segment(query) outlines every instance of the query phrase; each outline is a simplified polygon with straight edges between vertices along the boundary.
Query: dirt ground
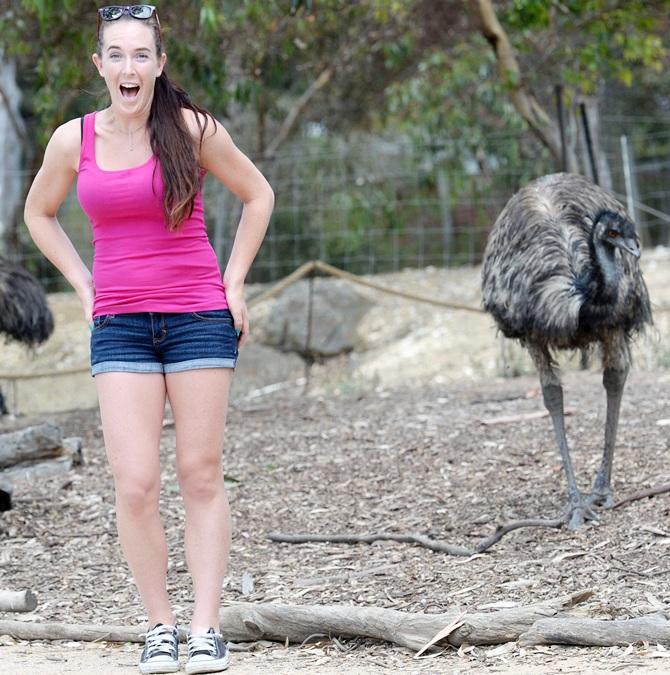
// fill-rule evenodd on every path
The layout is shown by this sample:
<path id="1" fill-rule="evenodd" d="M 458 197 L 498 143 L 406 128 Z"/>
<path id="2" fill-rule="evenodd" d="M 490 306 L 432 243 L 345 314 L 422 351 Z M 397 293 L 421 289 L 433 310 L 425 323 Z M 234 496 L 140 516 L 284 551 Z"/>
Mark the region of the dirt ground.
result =
<path id="1" fill-rule="evenodd" d="M 496 524 L 516 518 L 560 515 L 565 503 L 565 480 L 548 418 L 487 425 L 481 421 L 544 410 L 537 380 L 517 351 L 500 364 L 501 350 L 487 318 L 400 304 L 392 296 L 375 295 L 376 306 L 364 322 L 368 349 L 314 368 L 309 388 L 286 387 L 254 397 L 236 396 L 230 409 L 224 461 L 234 524 L 232 559 L 222 595 L 224 602 L 283 602 L 291 604 L 354 604 L 414 612 L 479 611 L 495 603 L 526 604 L 589 588 L 593 598 L 573 612 L 597 618 L 628 618 L 667 608 L 670 603 L 669 530 L 670 493 L 604 512 L 600 521 L 571 534 L 563 530 L 523 529 L 510 534 L 483 555 L 459 558 L 400 543 L 288 545 L 269 542 L 267 532 L 326 533 L 418 532 L 449 543 L 469 545 L 492 532 Z M 119 549 L 115 527 L 113 486 L 105 458 L 97 410 L 48 414 L 67 434 L 83 437 L 86 462 L 68 475 L 15 486 L 14 509 L 0 515 L 0 588 L 35 590 L 38 608 L 27 614 L 0 614 L 0 619 L 144 626 L 146 619 Z M 504 646 L 449 649 L 417 660 L 409 650 L 367 639 L 339 639 L 335 636 L 300 646 L 261 642 L 234 646 L 233 673 L 317 673 L 321 675 L 377 673 L 551 673 L 670 672 L 670 650 L 655 644 L 602 648 Z M 626 388 L 614 467 L 616 497 L 670 481 L 668 418 L 670 414 L 670 359 L 667 312 L 657 322 L 658 331 L 637 354 L 637 365 Z M 0 636 L 0 674 L 135 673 L 141 645 L 18 641 Z M 589 372 L 568 371 L 565 377 L 568 434 L 580 486 L 589 488 L 601 457 L 606 402 L 596 364 Z M 162 510 L 170 547 L 169 589 L 179 621 L 187 625 L 192 605 L 182 541 L 183 510 L 174 473 L 174 427 L 167 423 L 162 440 Z M 402 288 L 476 305 L 478 270 L 429 271 L 391 274 L 384 281 Z M 60 332 L 60 343 L 37 353 L 35 360 L 76 366 L 86 356 L 86 346 Z M 670 303 L 670 278 L 667 254 L 649 262 L 646 276 L 656 304 Z M 23 369 L 25 356 L 12 347 L 3 351 L 3 368 Z M 71 301 L 58 296 L 69 318 L 78 313 Z M 242 594 L 242 576 L 253 578 L 253 591 Z M 499 373 L 521 372 L 521 377 L 502 379 Z M 4 424 L 29 424 L 27 417 Z"/>
<path id="2" fill-rule="evenodd" d="M 232 601 L 345 604 L 394 608 L 410 612 L 468 611 L 499 602 L 525 604 L 588 587 L 595 596 L 577 611 L 594 617 L 623 618 L 646 614 L 670 603 L 668 565 L 670 495 L 662 495 L 604 513 L 599 524 L 586 526 L 578 532 L 528 529 L 511 533 L 485 555 L 459 559 L 411 545 L 388 542 L 369 545 L 275 544 L 264 537 L 269 531 L 327 533 L 420 532 L 451 543 L 469 544 L 490 532 L 496 523 L 514 518 L 558 515 L 564 506 L 564 479 L 547 418 L 486 426 L 481 419 L 532 412 L 543 408 L 533 376 L 487 383 L 364 391 L 326 396 L 294 389 L 231 407 L 225 460 L 234 525 L 233 552 L 223 597 Z M 112 484 L 104 458 L 97 411 L 53 415 L 66 433 L 84 437 L 87 462 L 68 477 L 56 477 L 17 488 L 15 508 L 1 517 L 0 587 L 33 588 L 40 602 L 34 613 L 3 617 L 23 620 L 141 625 L 145 618 L 118 547 L 114 525 Z M 656 645 L 614 648 L 520 648 L 512 643 L 504 653 L 480 646 L 460 655 L 453 649 L 427 660 L 414 660 L 410 651 L 371 641 L 322 639 L 318 644 L 289 647 L 260 643 L 235 653 L 235 673 L 467 672 L 636 672 L 667 672 L 669 652 Z M 670 482 L 668 427 L 657 424 L 670 416 L 670 373 L 634 372 L 624 401 L 613 483 L 618 497 L 648 486 Z M 0 647 L 0 662 L 7 673 L 134 672 L 139 645 L 17 644 L 5 636 Z M 597 373 L 570 373 L 566 378 L 566 399 L 577 412 L 567 422 L 580 485 L 587 488 L 598 465 L 604 419 L 604 397 Z M 174 473 L 174 428 L 167 425 L 162 441 L 163 487 L 161 504 L 171 550 L 169 587 L 180 621 L 188 622 L 191 588 L 184 565 L 181 530 L 183 512 Z M 253 577 L 254 592 L 243 596 L 241 578 L 245 573 Z"/>

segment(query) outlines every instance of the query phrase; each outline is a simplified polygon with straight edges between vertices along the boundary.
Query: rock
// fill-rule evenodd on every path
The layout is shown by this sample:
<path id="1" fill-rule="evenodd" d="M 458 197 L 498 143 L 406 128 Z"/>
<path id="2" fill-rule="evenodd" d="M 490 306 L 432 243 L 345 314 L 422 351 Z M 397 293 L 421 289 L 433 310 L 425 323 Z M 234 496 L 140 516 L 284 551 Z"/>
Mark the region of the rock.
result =
<path id="1" fill-rule="evenodd" d="M 272 384 L 295 380 L 305 375 L 305 364 L 302 358 L 295 354 L 287 354 L 271 347 L 255 343 L 246 344 L 241 350 L 233 380 L 233 390 L 236 396 L 243 395 L 253 390 Z"/>
<path id="2" fill-rule="evenodd" d="M 312 323 L 309 348 L 306 350 L 309 289 L 309 282 L 305 280 L 298 282 L 289 288 L 273 303 L 270 311 L 266 312 L 263 324 L 258 327 L 261 341 L 285 351 L 292 351 L 306 356 L 331 357 L 354 350 L 361 341 L 358 328 L 361 321 L 373 303 L 360 293 L 350 283 L 329 279 L 315 279 L 312 313 Z"/>

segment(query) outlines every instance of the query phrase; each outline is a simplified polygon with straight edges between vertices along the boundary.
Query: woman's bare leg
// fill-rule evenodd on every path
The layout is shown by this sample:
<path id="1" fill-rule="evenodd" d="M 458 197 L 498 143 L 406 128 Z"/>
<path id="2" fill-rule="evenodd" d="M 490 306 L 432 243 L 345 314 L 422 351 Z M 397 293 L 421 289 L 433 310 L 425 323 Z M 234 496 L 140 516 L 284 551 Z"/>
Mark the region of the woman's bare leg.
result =
<path id="1" fill-rule="evenodd" d="M 129 566 L 148 616 L 150 627 L 157 623 L 174 624 L 175 619 L 167 594 L 167 547 L 165 533 L 159 512 L 160 472 L 159 448 L 166 392 L 164 375 L 157 373 L 130 373 L 112 372 L 95 375 L 95 381 L 99 399 L 105 446 L 115 485 L 117 526 L 121 548 Z"/>
<path id="2" fill-rule="evenodd" d="M 209 368 L 166 374 L 167 390 L 175 421 L 177 444 L 177 474 L 185 508 L 185 544 L 187 564 L 193 580 L 194 596 L 194 610 L 190 629 L 195 633 L 205 632 L 211 625 L 218 631 L 221 590 L 228 563 L 231 534 L 230 510 L 224 486 L 222 459 L 224 432 L 230 386 L 233 373 L 231 369 Z"/>

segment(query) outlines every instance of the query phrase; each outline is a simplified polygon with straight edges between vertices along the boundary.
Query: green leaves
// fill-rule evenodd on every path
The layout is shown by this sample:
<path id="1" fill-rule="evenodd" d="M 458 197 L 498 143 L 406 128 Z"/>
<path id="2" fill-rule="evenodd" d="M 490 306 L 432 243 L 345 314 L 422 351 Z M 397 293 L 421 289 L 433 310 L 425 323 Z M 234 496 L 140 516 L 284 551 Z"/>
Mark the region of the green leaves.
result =
<path id="1" fill-rule="evenodd" d="M 633 83 L 636 70 L 642 67 L 659 71 L 668 53 L 661 38 L 668 29 L 669 0 L 646 2 L 639 0 L 513 0 L 501 4 L 500 18 L 520 55 L 528 55 L 530 68 L 538 63 L 543 65 L 541 73 L 545 77 L 549 74 L 553 80 L 568 83 L 582 93 L 592 94 L 604 78 L 614 78 L 628 85 Z"/>

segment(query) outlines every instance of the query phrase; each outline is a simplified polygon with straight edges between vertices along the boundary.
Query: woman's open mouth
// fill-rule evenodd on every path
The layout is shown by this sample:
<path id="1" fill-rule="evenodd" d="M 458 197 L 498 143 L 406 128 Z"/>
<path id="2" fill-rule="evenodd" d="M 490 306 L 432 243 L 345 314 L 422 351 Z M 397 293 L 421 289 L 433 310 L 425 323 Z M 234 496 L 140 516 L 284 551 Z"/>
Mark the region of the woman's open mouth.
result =
<path id="1" fill-rule="evenodd" d="M 137 85 L 133 85 L 121 84 L 120 87 L 121 94 L 123 98 L 130 100 L 136 98 L 139 93 L 140 87 Z"/>

